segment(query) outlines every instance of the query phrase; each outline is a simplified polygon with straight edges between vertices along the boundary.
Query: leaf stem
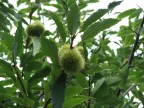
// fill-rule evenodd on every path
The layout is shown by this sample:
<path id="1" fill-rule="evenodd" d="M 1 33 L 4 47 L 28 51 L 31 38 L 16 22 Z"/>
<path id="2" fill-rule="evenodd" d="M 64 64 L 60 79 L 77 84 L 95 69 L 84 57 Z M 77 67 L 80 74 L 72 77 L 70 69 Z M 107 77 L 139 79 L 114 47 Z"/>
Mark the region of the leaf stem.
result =
<path id="1" fill-rule="evenodd" d="M 73 49 L 73 43 L 76 36 L 74 34 L 72 37 L 71 35 L 71 40 L 70 49 Z"/>

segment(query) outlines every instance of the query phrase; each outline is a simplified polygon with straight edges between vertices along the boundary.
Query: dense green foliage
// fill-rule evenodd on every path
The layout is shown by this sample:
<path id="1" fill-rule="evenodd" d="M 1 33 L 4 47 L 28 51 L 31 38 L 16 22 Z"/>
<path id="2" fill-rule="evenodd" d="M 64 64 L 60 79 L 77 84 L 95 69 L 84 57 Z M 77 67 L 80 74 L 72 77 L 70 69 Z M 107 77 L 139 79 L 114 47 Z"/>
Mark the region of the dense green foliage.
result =
<path id="1" fill-rule="evenodd" d="M 16 6 L 8 2 L 11 0 L 1 0 L 0 5 L 0 108 L 137 108 L 141 104 L 144 106 L 144 60 L 144 39 L 143 28 L 144 20 L 141 16 L 143 15 L 143 10 L 139 7 L 126 10 L 122 12 L 113 13 L 116 7 L 120 5 L 123 1 L 115 1 L 109 4 L 105 9 L 91 10 L 87 10 L 86 7 L 90 4 L 101 2 L 97 0 L 35 0 L 34 2 L 30 2 L 30 0 L 17 0 Z M 31 31 L 39 37 L 28 36 L 26 27 L 36 21 L 41 21 L 40 28 L 36 28 L 36 32 Z M 114 29 L 115 25 L 124 20 L 127 20 L 128 24 L 120 26 L 117 30 Z M 66 44 L 69 45 L 70 50 L 66 48 L 64 51 L 59 51 L 61 47 Z M 78 42 L 76 47 L 73 46 L 78 36 L 82 39 Z M 66 70 L 71 71 L 76 74 L 67 74 Z M 118 47 L 115 51 L 111 45 L 112 44 Z M 68 64 L 71 63 L 79 63 L 78 67 L 74 64 Z M 76 57 L 73 62 L 70 62 L 73 57 Z M 119 39 L 119 41 L 115 40 L 111 40 L 112 38 Z M 77 55 L 73 52 L 77 46 L 76 51 Z M 113 19 L 109 16 L 113 14 Z M 45 28 L 44 32 L 43 24 Z M 41 33 L 38 32 L 40 29 Z M 135 101 L 136 99 L 140 101 Z"/>

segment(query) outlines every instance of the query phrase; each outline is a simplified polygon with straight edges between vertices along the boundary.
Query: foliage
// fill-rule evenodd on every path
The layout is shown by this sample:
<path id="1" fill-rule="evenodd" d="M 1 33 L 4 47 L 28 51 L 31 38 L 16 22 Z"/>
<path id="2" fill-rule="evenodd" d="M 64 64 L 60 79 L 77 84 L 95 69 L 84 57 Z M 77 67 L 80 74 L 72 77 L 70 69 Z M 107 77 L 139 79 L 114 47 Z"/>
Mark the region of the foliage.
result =
<path id="1" fill-rule="evenodd" d="M 144 60 L 143 56 L 144 52 L 143 46 L 144 46 L 144 35 L 143 30 L 144 18 L 140 18 L 144 11 L 140 8 L 133 8 L 120 12 L 114 13 L 115 7 L 118 7 L 123 1 L 115 1 L 109 4 L 105 9 L 91 10 L 86 10 L 86 7 L 90 4 L 100 2 L 97 0 L 57 0 L 53 1 L 49 0 L 36 0 L 32 2 L 29 0 L 17 0 L 17 5 L 13 5 L 8 2 L 11 0 L 1 0 L 0 5 L 0 60 L 0 107 L 3 108 L 137 108 L 141 103 L 144 107 L 144 98 L 143 94 L 144 90 L 143 78 L 144 74 Z M 69 50 L 75 48 L 74 43 L 77 37 L 81 38 L 80 42 L 77 43 L 78 53 L 85 65 L 83 69 L 80 68 L 75 74 L 67 74 L 59 62 L 59 48 L 64 45 L 69 45 Z M 42 27 L 42 32 L 44 30 L 43 26 L 44 24 L 45 29 L 44 33 L 38 34 L 42 36 L 35 37 L 29 36 L 26 32 L 26 28 L 35 21 L 40 21 L 43 25 L 39 25 Z M 124 20 L 122 19 L 126 19 L 128 23 L 127 25 L 120 25 L 119 29 L 115 30 L 115 25 Z M 113 42 L 111 38 L 120 39 Z M 111 44 L 119 47 L 116 49 L 112 49 L 114 48 Z M 111 18 L 110 15 L 115 15 L 115 17 Z M 138 103 L 135 99 L 139 99 Z M 37 31 L 32 33 L 37 33 L 39 29 Z M 51 6 L 54 9 L 50 9 Z M 64 54 L 64 51 L 60 52 Z M 67 58 L 64 55 L 63 58 Z M 109 18 L 106 17 L 108 14 Z"/>

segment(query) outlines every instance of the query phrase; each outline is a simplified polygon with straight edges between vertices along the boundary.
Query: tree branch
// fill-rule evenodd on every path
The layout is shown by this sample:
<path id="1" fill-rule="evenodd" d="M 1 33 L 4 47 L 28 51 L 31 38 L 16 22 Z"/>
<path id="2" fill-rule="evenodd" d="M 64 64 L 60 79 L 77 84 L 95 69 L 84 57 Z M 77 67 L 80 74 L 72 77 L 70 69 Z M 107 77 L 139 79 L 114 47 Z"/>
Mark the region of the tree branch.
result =
<path id="1" fill-rule="evenodd" d="M 134 43 L 134 45 L 129 58 L 128 63 L 128 70 L 126 74 L 125 75 L 125 82 L 127 82 L 127 78 L 129 74 L 129 70 L 131 66 L 133 58 L 134 58 L 134 54 L 136 50 L 139 43 L 139 39 L 141 32 L 142 29 L 144 24 L 144 16 L 143 14 L 143 18 L 141 23 L 140 26 L 138 33 L 136 33 L 136 39 Z M 120 88 L 117 92 L 117 97 L 119 97 L 121 91 L 122 91 Z"/>
<path id="2" fill-rule="evenodd" d="M 144 24 L 144 15 L 142 21 L 140 25 L 139 31 L 136 35 L 136 38 L 133 49 L 132 50 L 128 63 L 129 67 L 127 68 L 130 68 L 130 66 L 132 63 L 132 62 L 134 55 L 135 52 L 138 44 L 139 42 L 139 37 Z"/>
<path id="3" fill-rule="evenodd" d="M 123 95 L 124 96 L 128 94 L 130 90 L 131 91 L 135 86 L 136 88 L 136 84 L 132 85 Z"/>

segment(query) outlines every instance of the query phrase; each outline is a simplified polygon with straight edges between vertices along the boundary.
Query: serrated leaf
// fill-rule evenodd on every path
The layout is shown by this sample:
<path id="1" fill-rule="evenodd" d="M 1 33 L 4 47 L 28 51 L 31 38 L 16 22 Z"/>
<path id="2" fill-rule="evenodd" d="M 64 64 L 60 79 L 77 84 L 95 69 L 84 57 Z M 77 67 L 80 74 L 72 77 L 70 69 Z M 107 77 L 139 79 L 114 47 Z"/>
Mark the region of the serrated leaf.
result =
<path id="1" fill-rule="evenodd" d="M 85 75 L 81 74 L 83 73 L 79 73 L 76 75 L 76 79 L 79 84 L 83 87 L 87 87 L 88 85 Z"/>
<path id="2" fill-rule="evenodd" d="M 67 19 L 69 33 L 72 35 L 74 35 L 78 29 L 80 24 L 80 16 L 78 7 L 76 3 L 73 3 L 70 7 L 70 11 L 68 12 Z"/>
<path id="3" fill-rule="evenodd" d="M 121 102 L 121 101 L 118 97 L 111 95 L 107 95 L 109 96 L 106 96 L 102 98 L 96 99 L 96 102 L 100 105 L 107 105 L 111 106 L 120 104 Z"/>
<path id="4" fill-rule="evenodd" d="M 59 77 L 54 85 L 53 84 L 52 91 L 52 103 L 54 108 L 62 108 L 64 100 L 65 95 L 66 83 L 66 74 L 62 73 Z"/>
<path id="5" fill-rule="evenodd" d="M 63 8 L 66 14 L 68 11 L 68 6 L 66 2 L 67 1 L 61 0 L 60 0 L 60 4 L 61 3 Z"/>
<path id="6" fill-rule="evenodd" d="M 30 61 L 32 62 L 28 62 L 25 66 L 24 71 L 30 72 L 33 71 L 38 70 L 38 72 L 41 68 L 42 69 L 43 64 L 41 62 L 35 61 Z"/>
<path id="7" fill-rule="evenodd" d="M 15 54 L 16 52 L 16 56 L 18 56 L 22 50 L 23 46 L 23 35 L 22 22 L 20 21 L 19 20 L 18 25 L 15 35 L 15 45 L 17 46 L 16 49 L 17 47 Z"/>
<path id="8" fill-rule="evenodd" d="M 82 36 L 82 40 L 84 41 L 88 39 L 92 38 L 102 31 L 108 28 L 109 28 L 114 25 L 118 23 L 120 21 L 116 19 L 110 19 L 112 18 L 108 19 L 105 19 L 100 22 L 97 22 L 88 27 L 84 32 L 84 34 Z"/>
<path id="9" fill-rule="evenodd" d="M 21 93 L 23 93 L 26 97 L 28 95 L 27 86 L 26 82 L 23 78 L 21 74 L 19 69 L 17 68 L 16 67 L 15 72 L 17 77 L 14 83 L 16 87 L 20 89 Z"/>
<path id="10" fill-rule="evenodd" d="M 51 96 L 51 94 L 50 90 L 51 92 L 50 85 L 51 84 L 47 83 L 44 88 L 44 98 L 46 103 L 50 98 Z"/>
<path id="11" fill-rule="evenodd" d="M 120 5 L 122 1 L 115 1 L 111 3 L 108 5 L 108 9 L 110 10 L 113 10 L 116 6 Z"/>
<path id="12" fill-rule="evenodd" d="M 124 11 L 118 15 L 118 18 L 121 19 L 126 17 L 130 15 L 137 10 L 134 8 L 133 9 L 129 9 L 125 11 Z"/>
<path id="13" fill-rule="evenodd" d="M 1 59 L 0 60 L 0 67 L 4 69 L 6 71 L 4 71 L 11 79 L 15 80 L 15 78 L 12 66 L 8 63 L 5 61 Z"/>
<path id="14" fill-rule="evenodd" d="M 129 46 L 133 44 L 134 42 L 134 36 L 130 34 L 127 34 L 126 38 L 125 36 L 124 46 Z"/>
<path id="15" fill-rule="evenodd" d="M 0 99 L 3 99 L 1 100 L 5 99 L 9 99 L 16 103 L 23 105 L 27 107 L 29 107 L 34 105 L 34 101 L 27 98 L 15 97 L 7 94 L 1 93 L 0 94 Z"/>
<path id="16" fill-rule="evenodd" d="M 142 11 L 141 9 L 138 9 L 136 10 L 132 13 L 131 13 L 129 17 L 130 19 L 136 17 L 138 17 Z"/>
<path id="17" fill-rule="evenodd" d="M 4 87 L 0 86 L 0 93 L 3 93 L 11 95 L 11 94 L 15 93 L 16 89 L 15 87 Z"/>
<path id="18" fill-rule="evenodd" d="M 100 87 L 102 86 L 105 81 L 104 77 L 103 79 L 97 81 L 95 85 L 95 90 L 93 91 L 97 92 Z"/>
<path id="19" fill-rule="evenodd" d="M 105 96 L 108 95 L 109 90 L 107 85 L 105 81 L 105 78 L 103 78 L 101 79 L 96 82 L 92 91 L 93 92 L 93 96 L 96 98 L 100 98 Z"/>
<path id="20" fill-rule="evenodd" d="M 83 91 L 83 88 L 78 86 L 70 86 L 72 87 L 68 87 L 66 90 L 65 98 L 70 98 L 77 95 Z"/>
<path id="21" fill-rule="evenodd" d="M 32 87 L 33 86 L 39 82 L 51 72 L 51 68 L 47 66 L 48 67 L 46 67 L 41 70 L 36 72 L 28 81 L 28 87 Z"/>
<path id="22" fill-rule="evenodd" d="M 27 25 L 28 25 L 27 21 L 24 19 L 12 9 L 7 7 L 1 2 L 0 3 L 0 7 L 2 12 L 6 14 L 4 15 L 7 15 L 10 19 L 15 20 L 12 18 L 11 17 L 9 14 L 10 14 L 16 18 L 18 20 L 20 20 Z"/>
<path id="23" fill-rule="evenodd" d="M 52 19 L 54 20 L 57 26 L 58 30 L 59 33 L 61 38 L 63 41 L 64 43 L 66 40 L 66 32 L 64 26 L 58 17 L 59 16 L 57 16 L 53 13 L 51 12 Z"/>
<path id="24" fill-rule="evenodd" d="M 49 39 L 41 38 L 41 50 L 45 55 L 49 56 L 51 60 L 55 63 L 58 63 L 58 49 L 55 42 Z"/>
<path id="25" fill-rule="evenodd" d="M 54 81 L 58 79 L 57 78 L 61 75 L 62 71 L 60 65 L 57 63 L 56 63 L 52 65 L 52 69 L 51 74 L 53 78 Z"/>
<path id="26" fill-rule="evenodd" d="M 3 32 L 0 33 L 2 36 L 2 41 L 6 47 L 10 52 L 12 51 L 12 47 L 14 43 L 14 37 L 11 35 L 5 32 L 1 33 Z"/>
<path id="27" fill-rule="evenodd" d="M 107 85 L 112 85 L 116 84 L 122 80 L 118 77 L 107 77 L 106 80 Z"/>
<path id="28" fill-rule="evenodd" d="M 69 107 L 67 108 L 73 107 L 82 103 L 88 100 L 90 97 L 84 96 L 79 96 L 77 97 L 70 98 L 66 100 L 65 100 L 64 104 L 64 108 Z"/>
<path id="29" fill-rule="evenodd" d="M 84 30 L 90 25 L 99 19 L 108 12 L 108 9 L 99 9 L 98 11 L 94 12 L 91 16 L 87 18 L 82 27 L 82 30 Z"/>
<path id="30" fill-rule="evenodd" d="M 0 28 L 5 31 L 8 32 L 9 32 L 9 29 L 7 27 L 7 22 L 9 22 L 2 12 L 0 12 L 0 20 L 1 18 L 0 23 Z"/>

